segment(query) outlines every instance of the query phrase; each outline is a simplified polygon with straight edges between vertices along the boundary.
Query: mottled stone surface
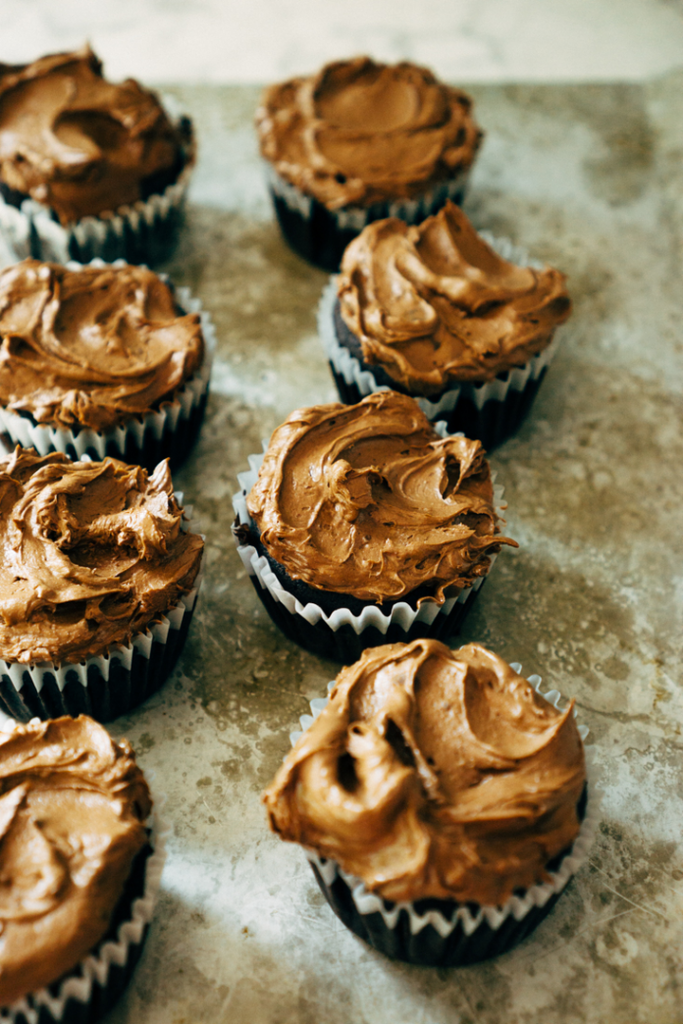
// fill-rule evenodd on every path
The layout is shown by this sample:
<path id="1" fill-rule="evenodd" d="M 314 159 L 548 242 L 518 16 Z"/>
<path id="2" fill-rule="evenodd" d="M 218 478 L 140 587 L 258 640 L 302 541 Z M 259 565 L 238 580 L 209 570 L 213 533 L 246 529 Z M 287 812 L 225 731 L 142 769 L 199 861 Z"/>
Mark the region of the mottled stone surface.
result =
<path id="1" fill-rule="evenodd" d="M 337 669 L 283 640 L 262 609 L 236 554 L 230 532 L 235 475 L 276 424 L 297 405 L 333 399 L 331 380 L 316 339 L 315 308 L 325 277 L 290 253 L 277 233 L 262 183 L 250 122 L 258 90 L 200 87 L 175 90 L 196 120 L 202 147 L 184 237 L 168 270 L 200 295 L 218 325 L 219 349 L 206 425 L 192 459 L 176 480 L 198 513 L 208 544 L 208 570 L 188 646 L 174 677 L 144 708 L 114 724 L 115 735 L 128 735 L 167 798 L 165 813 L 173 827 L 160 907 L 135 981 L 108 1024 L 495 1024 L 670 1024 L 683 1021 L 683 854 L 681 637 L 683 457 L 682 400 L 683 76 L 673 76 L 647 86 L 481 87 L 473 89 L 487 137 L 466 207 L 476 225 L 507 236 L 568 272 L 576 309 L 527 425 L 492 457 L 509 502 L 508 531 L 521 542 L 519 552 L 503 551 L 461 638 L 481 641 L 578 701 L 581 718 L 590 728 L 604 793 L 602 823 L 592 856 L 548 918 L 517 950 L 481 966 L 449 971 L 411 968 L 385 960 L 344 929 L 327 907 L 299 850 L 270 836 L 258 797 L 288 747 L 288 734 Z"/>

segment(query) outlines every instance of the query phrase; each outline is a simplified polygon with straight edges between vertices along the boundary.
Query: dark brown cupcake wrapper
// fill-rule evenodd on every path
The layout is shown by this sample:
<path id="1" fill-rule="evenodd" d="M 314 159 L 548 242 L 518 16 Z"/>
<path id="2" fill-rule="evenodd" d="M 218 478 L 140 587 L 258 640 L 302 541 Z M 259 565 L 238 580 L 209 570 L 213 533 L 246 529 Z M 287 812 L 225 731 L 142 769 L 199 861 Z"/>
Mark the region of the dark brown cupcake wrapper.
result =
<path id="1" fill-rule="evenodd" d="M 288 244 L 300 255 L 315 265 L 330 272 L 337 272 L 345 248 L 368 223 L 388 217 L 397 217 L 411 224 L 418 223 L 426 217 L 438 211 L 449 199 L 461 205 L 463 200 L 469 175 L 469 168 L 459 171 L 453 178 L 435 185 L 421 197 L 410 200 L 396 200 L 373 204 L 367 207 L 348 207 L 337 210 L 330 210 L 316 199 L 305 194 L 277 173 L 271 164 L 265 161 L 266 176 L 279 225 Z"/>

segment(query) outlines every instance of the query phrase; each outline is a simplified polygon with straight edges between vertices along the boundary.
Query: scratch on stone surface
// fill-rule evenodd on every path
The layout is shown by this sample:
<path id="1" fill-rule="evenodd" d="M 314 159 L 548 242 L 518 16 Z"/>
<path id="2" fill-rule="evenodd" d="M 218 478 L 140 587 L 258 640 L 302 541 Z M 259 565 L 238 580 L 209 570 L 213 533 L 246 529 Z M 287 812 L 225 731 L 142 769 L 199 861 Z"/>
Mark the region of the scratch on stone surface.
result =
<path id="1" fill-rule="evenodd" d="M 668 921 L 667 917 L 656 910 L 645 907 L 637 903 L 614 888 L 602 883 L 604 888 L 611 892 L 632 905 L 635 908 L 653 916 L 659 917 L 663 920 Z M 602 875 L 609 877 L 606 871 L 595 864 L 592 860 L 589 865 Z"/>

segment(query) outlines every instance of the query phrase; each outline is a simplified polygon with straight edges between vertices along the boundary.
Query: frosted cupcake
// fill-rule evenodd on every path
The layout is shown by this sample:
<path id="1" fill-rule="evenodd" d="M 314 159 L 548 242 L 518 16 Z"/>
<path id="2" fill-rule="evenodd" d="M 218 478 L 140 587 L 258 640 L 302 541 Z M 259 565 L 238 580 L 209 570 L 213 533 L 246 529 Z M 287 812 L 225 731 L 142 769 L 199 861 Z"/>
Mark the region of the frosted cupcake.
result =
<path id="1" fill-rule="evenodd" d="M 116 743 L 92 718 L 61 718 L 49 723 L 34 722 L 0 734 L 0 768 L 3 838 L 0 848 L 2 945 L 0 949 L 0 1019 L 7 1024 L 95 1022 L 109 1010 L 131 977 L 149 927 L 164 861 L 162 845 L 150 819 L 152 805 L 148 787 L 127 741 Z"/>
<path id="2" fill-rule="evenodd" d="M 587 805 L 586 768 L 581 736 L 575 722 L 572 703 L 561 712 L 501 658 L 475 643 L 454 651 L 431 639 L 374 648 L 339 674 L 327 701 L 316 701 L 318 715 L 295 744 L 264 796 L 272 829 L 284 839 L 303 844 L 328 903 L 347 926 L 386 955 L 420 965 L 460 966 L 502 953 L 525 937 L 547 914 L 586 855 L 595 824 L 595 810 Z"/>
<path id="3" fill-rule="evenodd" d="M 154 473 L 113 460 L 73 462 L 59 452 L 40 457 L 32 450 L 18 449 L 0 465 L 0 708 L 18 721 L 84 713 L 106 722 L 134 708 L 160 687 L 173 668 L 187 637 L 200 581 L 203 539 L 183 524 L 183 512 L 174 493 L 167 461 L 159 464 Z"/>
<path id="4" fill-rule="evenodd" d="M 352 406 L 330 404 L 296 410 L 273 434 L 264 456 L 250 458 L 251 472 L 240 475 L 241 493 L 235 497 L 237 548 L 258 594 L 273 619 L 289 638 L 320 655 L 348 663 L 356 659 L 365 647 L 423 636 L 447 637 L 460 627 L 503 544 L 516 546 L 516 542 L 500 535 L 500 489 L 497 496 L 481 443 L 461 436 L 442 438 L 413 400 L 396 392 L 382 392 Z"/>
<path id="5" fill-rule="evenodd" d="M 395 218 L 372 223 L 346 248 L 339 277 L 332 279 L 322 298 L 319 320 L 321 335 L 342 400 L 353 404 L 370 392 L 389 387 L 414 396 L 431 421 L 444 420 L 450 429 L 479 439 L 490 449 L 516 430 L 528 412 L 557 347 L 556 330 L 568 317 L 572 308 L 562 272 L 536 263 L 527 266 L 528 256 L 505 240 L 483 239 L 456 205 L 449 202 L 439 213 L 412 227 Z"/>
<path id="6" fill-rule="evenodd" d="M 176 293 L 170 284 L 145 267 L 103 263 L 58 265 L 29 259 L 0 272 L 0 429 L 6 446 L 33 446 L 43 454 L 56 449 L 76 458 L 86 455 L 98 459 L 108 455 L 151 468 L 168 456 L 176 466 L 185 458 L 197 436 L 206 408 L 214 330 L 202 309 L 184 288 Z"/>
<path id="7" fill-rule="evenodd" d="M 69 258 L 85 262 L 95 257 L 152 263 L 167 256 L 180 222 L 184 198 L 195 154 L 190 121 L 183 117 L 173 123 L 154 94 L 130 79 L 120 84 L 109 83 L 102 75 L 102 64 L 87 45 L 76 52 L 48 55 L 26 65 L 0 65 L 0 228 L 19 258 L 29 256 L 66 262 Z"/>
<path id="8" fill-rule="evenodd" d="M 255 118 L 277 217 L 286 240 L 301 256 L 329 271 L 337 270 L 345 246 L 367 223 L 392 215 L 414 224 L 436 210 L 449 198 L 460 203 L 482 135 L 471 114 L 472 100 L 466 93 L 438 81 L 428 69 L 406 62 L 388 65 L 362 57 L 327 64 L 315 76 L 295 78 L 268 88 Z"/>

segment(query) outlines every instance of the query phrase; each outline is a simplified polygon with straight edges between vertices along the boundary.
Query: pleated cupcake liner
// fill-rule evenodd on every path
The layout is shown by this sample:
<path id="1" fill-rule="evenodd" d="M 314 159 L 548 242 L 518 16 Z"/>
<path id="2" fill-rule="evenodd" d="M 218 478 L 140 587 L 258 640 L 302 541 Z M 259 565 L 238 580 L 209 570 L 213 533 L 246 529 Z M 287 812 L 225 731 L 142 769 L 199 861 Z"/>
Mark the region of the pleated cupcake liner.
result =
<path id="1" fill-rule="evenodd" d="M 542 381 L 559 347 L 562 335 L 556 330 L 549 344 L 524 364 L 506 371 L 490 381 L 455 383 L 439 395 L 431 398 L 413 396 L 430 421 L 443 420 L 451 433 L 462 431 L 467 437 L 479 439 L 487 449 L 492 449 L 516 431 L 528 413 Z M 335 324 L 335 311 L 337 300 L 338 276 L 333 276 L 323 290 L 318 310 L 318 330 L 341 400 L 347 404 L 355 404 L 367 395 L 378 391 L 391 390 L 390 386 L 378 380 L 372 368 L 363 362 L 339 341 Z M 525 249 L 508 240 L 480 232 L 480 236 L 503 258 L 519 265 L 542 269 L 542 264 L 531 259 Z M 397 384 L 396 390 L 409 394 L 407 388 Z"/>
<path id="2" fill-rule="evenodd" d="M 136 856 L 124 892 L 114 913 L 114 919 L 107 934 L 77 966 L 51 984 L 29 994 L 0 1010 L 0 1024 L 94 1024 L 112 1008 L 129 983 L 142 952 L 157 902 L 166 855 L 166 840 L 171 831 L 158 812 L 165 802 L 164 796 L 154 796 L 154 810 L 148 822 L 149 842 Z M 15 724 L 10 721 L 0 726 L 6 732 Z"/>
<path id="3" fill-rule="evenodd" d="M 552 860 L 548 866 L 549 879 L 514 894 L 500 906 L 484 906 L 470 902 L 429 898 L 408 902 L 391 902 L 369 891 L 361 880 L 345 872 L 335 861 L 322 857 L 313 850 L 304 850 L 326 901 L 343 923 L 367 943 L 388 957 L 416 965 L 451 967 L 473 964 L 504 953 L 526 938 L 549 913 L 572 878 L 586 861 L 598 826 L 601 792 L 597 784 L 592 748 L 588 747 L 586 751 L 587 785 L 577 807 L 581 823 L 579 832 L 570 849 Z M 541 676 L 531 675 L 527 679 L 537 693 L 560 710 L 564 699 L 558 690 L 541 692 Z M 311 714 L 300 717 L 302 732 L 307 729 L 327 705 L 327 697 L 311 701 Z M 578 725 L 579 734 L 584 741 L 589 731 L 586 726 Z M 303 733 L 298 730 L 289 736 L 293 746 Z M 511 668 L 521 673 L 521 665 L 513 662 Z"/>
<path id="4" fill-rule="evenodd" d="M 303 602 L 283 584 L 271 567 L 269 557 L 260 545 L 240 543 L 236 536 L 238 554 L 259 597 L 274 623 L 295 643 L 321 656 L 348 663 L 355 661 L 366 648 L 394 642 L 407 642 L 424 636 L 442 640 L 457 631 L 473 604 L 487 576 L 477 577 L 470 587 L 463 588 L 440 604 L 434 599 L 424 599 L 419 607 L 406 601 L 395 601 L 388 613 L 369 601 L 358 615 L 343 605 L 344 594 L 337 595 L 341 606 L 327 614 L 315 601 Z M 234 530 L 239 526 L 254 526 L 245 501 L 255 482 L 264 456 L 263 454 L 249 456 L 249 470 L 237 475 L 241 489 L 233 498 L 236 520 Z M 494 505 L 498 519 L 502 518 L 503 487 L 494 484 Z M 445 436 L 444 424 L 439 423 L 434 426 L 441 437 Z M 490 554 L 490 572 L 498 552 Z"/>
<path id="5" fill-rule="evenodd" d="M 120 258 L 132 263 L 156 263 L 167 257 L 174 244 L 183 218 L 185 199 L 195 160 L 195 148 L 191 138 L 191 123 L 185 115 L 173 118 L 180 130 L 190 135 L 184 154 L 184 164 L 176 180 L 160 193 L 97 216 L 87 216 L 65 227 L 56 219 L 50 208 L 30 198 L 24 199 L 17 207 L 0 193 L 0 231 L 18 260 L 30 257 L 46 261 L 65 263 L 71 259 L 87 262 L 96 257 L 112 262 Z"/>
<path id="6" fill-rule="evenodd" d="M 94 655 L 76 663 L 64 662 L 57 664 L 46 662 L 27 664 L 0 659 L 0 710 L 17 721 L 26 722 L 35 717 L 45 720 L 63 715 L 77 716 L 84 713 L 100 722 L 107 723 L 134 709 L 159 690 L 173 670 L 184 647 L 194 612 L 203 573 L 204 558 L 203 554 L 193 589 L 178 600 L 177 604 L 133 636 L 128 643 L 110 645 L 102 655 Z"/>
<path id="7" fill-rule="evenodd" d="M 41 456 L 58 450 L 76 461 L 86 455 L 95 460 L 101 460 L 108 456 L 152 470 L 163 458 L 170 457 L 172 468 L 177 468 L 186 458 L 197 438 L 205 412 L 216 339 L 214 324 L 200 302 L 185 286 L 174 290 L 174 298 L 185 313 L 199 314 L 205 345 L 205 354 L 201 367 L 176 390 L 172 398 L 163 402 L 158 410 L 128 419 L 120 425 L 105 431 L 97 431 L 86 428 L 70 428 L 39 424 L 28 414 L 23 415 L 0 405 L 0 439 L 10 451 L 17 444 L 28 448 L 33 447 Z M 81 270 L 83 265 L 71 260 L 66 266 L 71 270 Z M 103 260 L 96 258 L 87 265 L 95 267 L 107 266 Z M 115 261 L 113 267 L 125 265 L 125 261 Z M 164 280 L 168 280 L 167 275 L 158 275 Z"/>
<path id="8" fill-rule="evenodd" d="M 268 161 L 264 161 L 265 173 L 279 225 L 286 240 L 293 249 L 310 262 L 330 272 L 337 272 L 345 247 L 371 222 L 388 217 L 396 217 L 413 225 L 439 210 L 449 199 L 461 205 L 471 169 L 462 170 L 446 181 L 440 182 L 420 196 L 413 199 L 393 200 L 366 206 L 350 206 L 332 211 L 312 196 L 307 195 L 280 175 Z"/>

